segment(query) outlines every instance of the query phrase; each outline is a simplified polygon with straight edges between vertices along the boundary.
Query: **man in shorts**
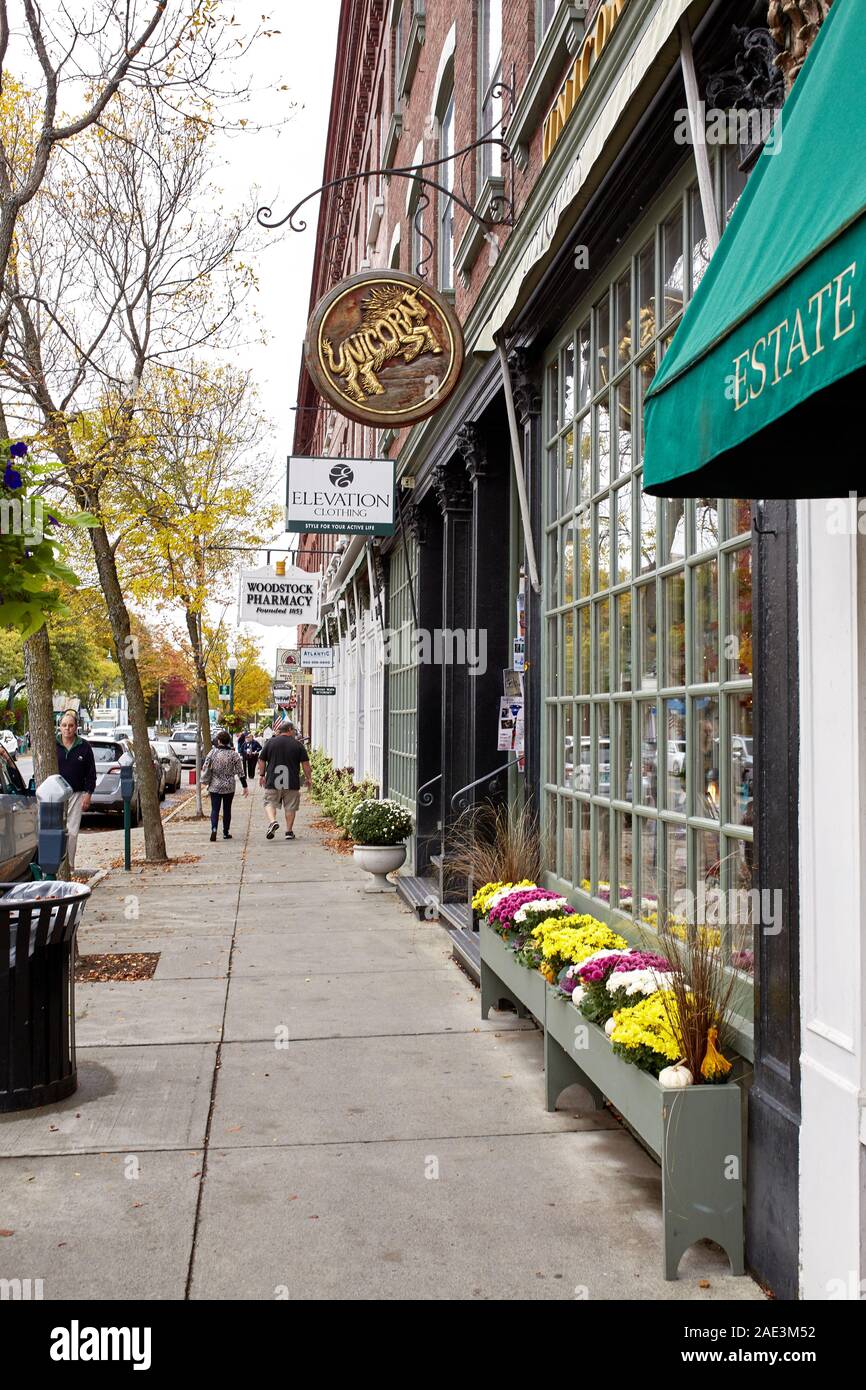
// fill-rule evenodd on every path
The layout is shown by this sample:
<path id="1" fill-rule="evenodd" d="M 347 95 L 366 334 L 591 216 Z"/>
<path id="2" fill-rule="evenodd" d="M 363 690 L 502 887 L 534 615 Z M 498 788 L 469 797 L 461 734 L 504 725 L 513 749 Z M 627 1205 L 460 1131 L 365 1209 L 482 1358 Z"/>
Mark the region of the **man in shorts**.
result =
<path id="1" fill-rule="evenodd" d="M 293 825 L 300 802 L 300 773 L 303 772 L 308 791 L 311 786 L 311 772 L 307 750 L 297 737 L 295 724 L 287 723 L 266 742 L 257 764 L 259 782 L 265 789 L 265 806 L 269 822 L 266 834 L 268 839 L 273 839 L 278 829 L 278 810 L 281 805 L 285 812 L 286 828 L 285 839 L 295 840 Z"/>

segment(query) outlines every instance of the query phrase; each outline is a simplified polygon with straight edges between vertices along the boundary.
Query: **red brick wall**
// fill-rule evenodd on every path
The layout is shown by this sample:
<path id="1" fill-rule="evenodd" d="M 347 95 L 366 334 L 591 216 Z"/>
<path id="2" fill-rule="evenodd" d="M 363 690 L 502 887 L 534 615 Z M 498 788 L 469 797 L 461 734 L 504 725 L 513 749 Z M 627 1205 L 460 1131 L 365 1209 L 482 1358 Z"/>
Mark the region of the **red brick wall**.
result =
<path id="1" fill-rule="evenodd" d="M 364 167 L 366 151 L 371 148 L 371 167 L 376 167 L 376 101 L 380 83 L 384 94 L 381 128 L 384 135 L 392 113 L 394 49 L 389 0 L 343 0 L 335 77 L 338 98 L 333 101 L 323 182 Z M 425 37 L 408 98 L 402 102 L 403 130 L 391 163 L 396 166 L 412 165 L 420 141 L 425 160 L 438 157 L 438 123 L 432 119 L 435 86 L 444 44 L 453 24 L 457 27 L 454 55 L 455 113 L 455 148 L 467 147 L 478 137 L 479 0 L 426 0 Z M 397 177 L 380 183 L 386 207 L 374 249 L 366 246 L 369 206 L 374 190 L 361 181 L 341 207 L 335 198 L 322 201 L 313 302 L 332 284 L 366 263 L 381 267 L 389 263 L 393 234 L 400 224 L 400 268 L 411 270 L 412 219 L 406 216 L 407 180 Z M 535 55 L 536 0 L 502 0 L 503 39 L 502 78 L 519 96 Z M 378 452 L 374 431 L 338 422 L 326 446 L 327 413 L 307 416 L 316 422 L 306 433 L 297 452 L 334 453 L 340 450 L 369 454 Z M 455 307 L 464 322 L 490 273 L 490 249 L 485 243 L 480 250 L 466 286 L 455 272 Z M 542 131 L 540 125 L 531 142 L 526 168 L 513 167 L 515 213 L 519 215 L 541 170 Z M 438 195 L 432 190 L 423 230 L 435 243 L 426 268 L 430 283 L 438 285 Z M 467 201 L 475 203 L 477 160 L 472 154 L 462 168 Z M 459 246 L 470 219 L 462 209 L 455 206 L 454 249 Z M 307 408 L 317 400 L 308 379 L 302 377 L 299 399 Z M 328 250 L 337 231 L 342 252 L 338 265 L 330 265 Z M 493 228 L 501 249 L 509 236 L 508 226 Z M 407 13 L 403 41 L 407 38 L 412 0 L 402 0 Z M 455 161 L 455 184 L 459 189 L 461 161 Z M 394 454 L 403 440 L 397 440 L 390 453 Z"/>

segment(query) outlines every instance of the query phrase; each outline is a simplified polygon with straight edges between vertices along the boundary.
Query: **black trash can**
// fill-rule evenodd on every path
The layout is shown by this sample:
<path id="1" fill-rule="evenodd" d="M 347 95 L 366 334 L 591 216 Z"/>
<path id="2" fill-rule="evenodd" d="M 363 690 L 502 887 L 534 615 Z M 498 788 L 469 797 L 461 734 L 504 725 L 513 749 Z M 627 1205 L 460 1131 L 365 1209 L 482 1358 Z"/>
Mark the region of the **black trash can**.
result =
<path id="1" fill-rule="evenodd" d="M 74 1010 L 74 937 L 92 889 L 83 884 L 56 881 L 0 886 L 0 1113 L 28 1109 L 59 1101 L 73 1093 L 77 1086 Z"/>

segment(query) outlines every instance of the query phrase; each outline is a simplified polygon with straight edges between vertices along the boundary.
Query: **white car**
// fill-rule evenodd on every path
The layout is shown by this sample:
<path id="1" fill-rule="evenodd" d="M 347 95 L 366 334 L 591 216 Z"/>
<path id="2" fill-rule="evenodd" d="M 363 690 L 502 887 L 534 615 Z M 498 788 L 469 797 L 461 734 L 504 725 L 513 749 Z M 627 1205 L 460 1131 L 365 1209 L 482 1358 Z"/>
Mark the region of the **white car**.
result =
<path id="1" fill-rule="evenodd" d="M 686 745 L 684 740 L 668 740 L 668 772 L 675 777 L 684 776 L 686 761 Z"/>
<path id="2" fill-rule="evenodd" d="M 0 730 L 0 745 L 9 755 L 12 759 L 17 760 L 19 747 L 16 735 L 9 729 Z"/>

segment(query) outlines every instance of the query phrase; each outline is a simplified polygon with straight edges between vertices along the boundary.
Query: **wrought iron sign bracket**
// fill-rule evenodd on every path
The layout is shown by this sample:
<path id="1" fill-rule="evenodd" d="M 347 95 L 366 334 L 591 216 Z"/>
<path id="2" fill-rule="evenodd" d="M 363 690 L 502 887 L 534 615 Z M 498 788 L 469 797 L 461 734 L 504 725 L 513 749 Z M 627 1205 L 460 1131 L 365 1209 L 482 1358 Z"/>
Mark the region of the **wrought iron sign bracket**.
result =
<path id="1" fill-rule="evenodd" d="M 400 178 L 416 183 L 418 190 L 413 219 L 419 240 L 429 248 L 416 265 L 415 272 L 422 280 L 427 278 L 427 265 L 433 253 L 433 243 L 423 230 L 423 213 L 431 203 L 431 190 L 461 208 L 482 230 L 489 241 L 496 226 L 515 226 L 513 153 L 502 132 L 507 126 L 514 104 L 513 74 L 512 84 L 498 83 L 491 94 L 495 99 L 508 98 L 508 109 L 494 126 L 473 142 L 446 156 L 406 166 L 377 168 L 343 175 L 325 183 L 306 195 L 282 218 L 275 222 L 271 207 L 260 207 L 255 217 L 263 228 L 276 229 L 287 224 L 292 231 L 303 232 L 307 227 L 306 220 L 298 216 L 301 209 L 316 196 L 337 191 L 337 231 L 326 241 L 324 250 L 332 277 L 337 278 L 343 273 L 341 237 L 347 223 L 357 184 L 377 177 Z M 487 206 L 487 215 L 482 217 L 468 196 L 466 186 L 466 164 L 485 149 L 499 149 L 502 168 L 507 174 L 503 190 L 492 195 Z M 441 169 L 451 165 L 459 167 L 459 172 L 451 187 L 424 171 Z"/>

